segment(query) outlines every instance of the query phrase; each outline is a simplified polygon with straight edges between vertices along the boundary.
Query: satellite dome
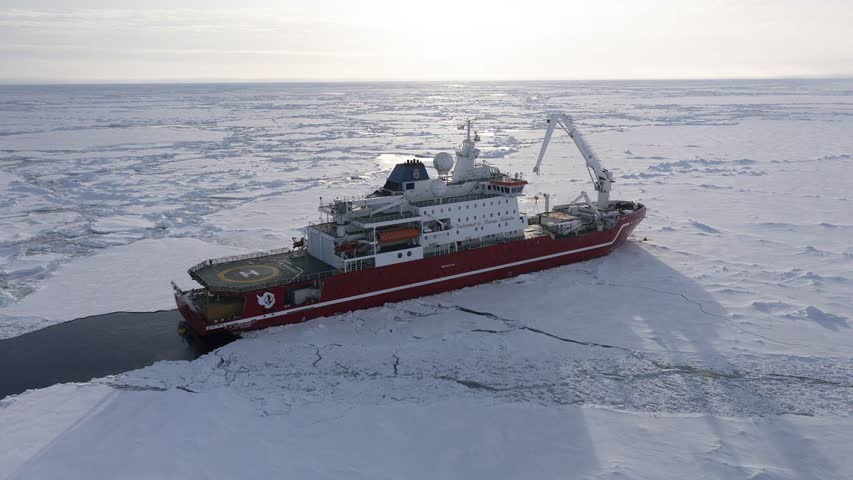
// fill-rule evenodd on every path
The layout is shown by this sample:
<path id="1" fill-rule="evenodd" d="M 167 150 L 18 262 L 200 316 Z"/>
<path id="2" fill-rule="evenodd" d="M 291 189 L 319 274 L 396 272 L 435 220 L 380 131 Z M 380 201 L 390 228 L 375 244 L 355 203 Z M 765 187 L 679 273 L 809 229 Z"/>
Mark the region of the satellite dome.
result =
<path id="1" fill-rule="evenodd" d="M 433 163 L 435 169 L 440 175 L 444 175 L 450 172 L 453 167 L 454 162 L 453 157 L 449 154 L 445 152 L 441 152 L 435 155 Z"/>

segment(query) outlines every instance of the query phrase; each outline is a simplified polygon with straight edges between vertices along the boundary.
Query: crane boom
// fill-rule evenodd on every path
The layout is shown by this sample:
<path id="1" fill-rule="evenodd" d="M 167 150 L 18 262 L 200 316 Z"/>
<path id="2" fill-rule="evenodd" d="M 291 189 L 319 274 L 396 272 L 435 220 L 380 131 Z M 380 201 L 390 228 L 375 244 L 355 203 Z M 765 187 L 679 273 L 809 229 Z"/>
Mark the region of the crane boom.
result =
<path id="1" fill-rule="evenodd" d="M 602 167 L 600 161 L 594 151 L 590 148 L 582 134 L 575 126 L 571 118 L 563 113 L 549 115 L 547 129 L 537 162 L 534 168 L 534 173 L 540 174 L 540 167 L 555 128 L 559 126 L 571 137 L 584 159 L 598 195 L 597 209 L 606 210 L 609 204 L 609 194 L 613 180 L 610 172 Z"/>

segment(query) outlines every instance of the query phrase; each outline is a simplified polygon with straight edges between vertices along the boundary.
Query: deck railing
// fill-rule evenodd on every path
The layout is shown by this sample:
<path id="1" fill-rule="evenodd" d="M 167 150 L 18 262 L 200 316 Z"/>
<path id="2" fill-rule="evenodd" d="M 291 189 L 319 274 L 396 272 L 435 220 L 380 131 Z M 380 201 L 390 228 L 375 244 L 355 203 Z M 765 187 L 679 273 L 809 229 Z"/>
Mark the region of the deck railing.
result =
<path id="1" fill-rule="evenodd" d="M 366 225 L 376 223 L 410 218 L 416 215 L 412 212 L 401 212 L 403 213 L 389 214 L 382 214 L 374 216 L 352 216 L 351 221 Z"/>
<path id="2" fill-rule="evenodd" d="M 423 253 L 425 258 L 443 255 L 450 253 L 455 253 L 482 248 L 518 240 L 525 238 L 524 234 L 519 235 L 515 235 L 508 233 L 503 234 L 495 237 L 495 238 L 484 241 L 468 241 L 457 247 L 449 249 L 440 248 Z"/>
<path id="3" fill-rule="evenodd" d="M 268 281 L 261 283 L 253 283 L 248 291 L 245 287 L 231 286 L 226 285 L 218 286 L 214 289 L 213 293 L 225 293 L 244 294 L 250 291 L 267 289 L 292 284 L 319 280 L 330 277 L 343 271 L 337 268 L 324 271 L 307 274 L 302 273 L 286 280 L 278 279 Z"/>
<path id="4" fill-rule="evenodd" d="M 190 274 L 194 273 L 204 268 L 214 265 L 218 265 L 267 256 L 289 253 L 292 250 L 288 248 L 279 248 L 281 249 L 276 249 L 259 252 L 255 252 L 241 255 L 229 256 L 206 260 L 192 267 L 188 271 Z"/>
<path id="5" fill-rule="evenodd" d="M 496 194 L 487 194 L 477 194 L 455 197 L 441 197 L 431 200 L 427 200 L 416 202 L 412 202 L 412 205 L 419 207 L 425 207 L 439 205 L 449 204 L 474 200 L 486 199 L 501 196 Z"/>

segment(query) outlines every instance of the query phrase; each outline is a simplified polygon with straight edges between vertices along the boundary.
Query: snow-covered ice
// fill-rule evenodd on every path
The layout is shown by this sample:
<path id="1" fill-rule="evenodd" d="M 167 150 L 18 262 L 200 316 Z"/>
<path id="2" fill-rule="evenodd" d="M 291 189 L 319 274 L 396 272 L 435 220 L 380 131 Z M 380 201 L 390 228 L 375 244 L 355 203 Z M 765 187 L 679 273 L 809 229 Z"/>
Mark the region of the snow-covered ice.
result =
<path id="1" fill-rule="evenodd" d="M 104 386 L 59 385 L 45 389 L 44 395 L 24 394 L 21 401 L 5 408 L 4 416 L 19 421 L 7 428 L 21 443 L 0 453 L 5 463 L 16 465 L 11 478 L 69 478 L 86 471 L 86 478 L 359 478 L 432 478 L 628 478 L 811 479 L 844 478 L 851 467 L 848 451 L 851 422 L 822 417 L 718 417 L 707 415 L 649 415 L 603 408 L 455 399 L 419 405 L 404 402 L 356 406 L 327 402 L 302 407 L 298 415 L 262 416 L 231 390 L 220 390 L 205 397 L 178 389 L 164 392 L 127 392 Z M 212 403 L 221 410 L 186 406 L 202 402 Z M 46 411 L 46 415 L 30 419 L 33 410 Z M 65 400 L 58 409 L 53 403 Z"/>
<path id="2" fill-rule="evenodd" d="M 192 362 L 161 362 L 144 369 L 82 384 L 59 385 L 0 400 L 0 478 L 356 477 L 456 478 L 851 478 L 853 469 L 848 451 L 853 445 L 853 195 L 853 82 L 846 80 L 787 81 L 498 83 L 341 84 L 28 87 L 0 87 L 0 336 L 7 337 L 76 317 L 118 310 L 151 310 L 171 307 L 170 279 L 189 285 L 184 269 L 206 257 L 287 245 L 302 225 L 315 220 L 318 199 L 362 194 L 378 186 L 396 160 L 448 151 L 459 141 L 457 122 L 477 117 L 484 158 L 505 170 L 529 172 L 543 135 L 545 112 L 560 110 L 573 114 L 616 179 L 613 197 L 643 201 L 650 211 L 629 244 L 605 258 L 431 297 L 254 333 Z M 592 187 L 569 140 L 556 136 L 540 177 L 529 176 L 531 193 L 552 192 L 561 203 Z M 545 206 L 531 194 L 522 201 L 530 211 Z"/>
<path id="3" fill-rule="evenodd" d="M 199 287 L 192 279 L 185 279 L 186 259 L 197 256 L 213 258 L 247 252 L 235 248 L 209 243 L 193 238 L 164 238 L 159 240 L 147 239 L 103 250 L 90 257 L 84 257 L 60 267 L 40 289 L 0 311 L 0 337 L 9 337 L 51 324 L 108 312 L 127 311 L 154 311 L 174 307 L 163 293 L 163 287 L 176 278 L 185 287 Z"/>

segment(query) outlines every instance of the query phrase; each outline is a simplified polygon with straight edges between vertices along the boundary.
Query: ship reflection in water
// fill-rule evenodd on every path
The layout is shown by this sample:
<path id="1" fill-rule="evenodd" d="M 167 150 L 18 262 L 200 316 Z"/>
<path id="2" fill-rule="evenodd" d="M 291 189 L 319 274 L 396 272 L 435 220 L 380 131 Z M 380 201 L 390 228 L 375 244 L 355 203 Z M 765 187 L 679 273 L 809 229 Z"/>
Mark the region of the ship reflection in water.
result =
<path id="1" fill-rule="evenodd" d="M 147 313 L 113 313 L 83 318 L 49 327 L 16 337 L 0 340 L 0 364 L 4 367 L 0 378 L 0 398 L 27 390 L 46 387 L 57 383 L 80 382 L 141 368 L 162 360 L 192 360 L 232 340 L 237 337 L 222 337 L 214 340 L 178 335 L 181 314 L 174 310 Z"/>

